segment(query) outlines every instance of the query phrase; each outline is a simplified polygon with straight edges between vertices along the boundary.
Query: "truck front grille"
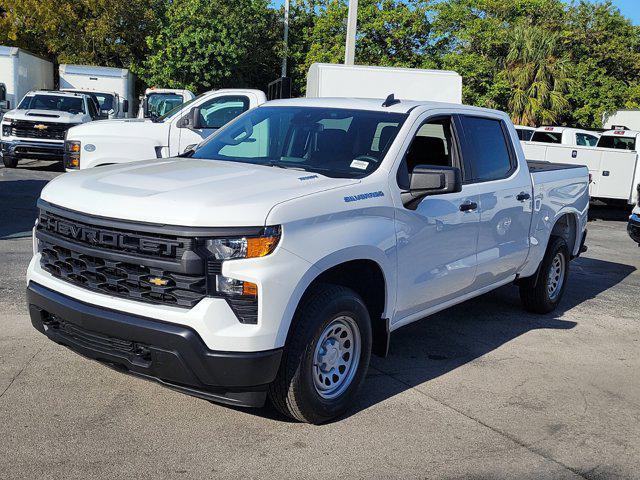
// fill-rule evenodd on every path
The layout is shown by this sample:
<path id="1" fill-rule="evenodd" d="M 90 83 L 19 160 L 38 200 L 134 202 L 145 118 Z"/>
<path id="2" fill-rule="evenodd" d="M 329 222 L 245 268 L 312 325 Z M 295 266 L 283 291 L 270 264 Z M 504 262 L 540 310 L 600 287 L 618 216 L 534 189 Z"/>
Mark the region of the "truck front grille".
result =
<path id="1" fill-rule="evenodd" d="M 54 140 L 64 140 L 67 130 L 76 125 L 72 124 L 62 124 L 50 122 L 43 122 L 20 120 L 13 120 L 10 126 L 10 135 L 21 138 L 28 138 Z"/>
<path id="2" fill-rule="evenodd" d="M 239 235 L 226 229 L 218 234 L 218 230 L 211 229 L 201 234 L 192 230 L 186 231 L 179 227 L 133 223 L 90 216 L 73 212 L 39 201 L 40 212 L 36 229 L 41 267 L 55 277 L 88 290 L 135 301 L 187 308 L 191 308 L 207 296 L 223 297 L 241 323 L 257 324 L 258 312 L 257 297 L 223 295 L 216 290 L 216 277 L 221 274 L 221 262 L 212 258 L 204 247 L 205 239 L 215 236 L 230 236 Z"/>
<path id="3" fill-rule="evenodd" d="M 115 296 L 148 303 L 172 305 L 189 308 L 193 307 L 206 296 L 206 275 L 185 275 L 132 263 L 111 260 L 97 256 L 84 254 L 74 250 L 40 240 L 41 267 L 53 276 L 90 290 Z"/>

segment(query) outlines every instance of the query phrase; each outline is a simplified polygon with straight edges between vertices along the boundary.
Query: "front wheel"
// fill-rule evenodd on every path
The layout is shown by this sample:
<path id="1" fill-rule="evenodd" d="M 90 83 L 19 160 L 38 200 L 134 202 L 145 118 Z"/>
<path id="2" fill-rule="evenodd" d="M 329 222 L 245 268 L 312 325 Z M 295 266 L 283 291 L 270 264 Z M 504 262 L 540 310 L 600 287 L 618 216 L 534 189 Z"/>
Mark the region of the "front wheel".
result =
<path id="1" fill-rule="evenodd" d="M 16 158 L 17 157 L 4 155 L 2 158 L 3 159 L 3 163 L 6 168 L 16 168 L 18 163 L 18 159 Z"/>
<path id="2" fill-rule="evenodd" d="M 548 313 L 554 310 L 560 302 L 566 289 L 569 271 L 570 252 L 564 239 L 560 237 L 551 237 L 550 242 L 540 267 L 539 275 L 522 280 L 520 284 L 520 296 L 524 306 L 528 310 L 535 313 Z"/>
<path id="3" fill-rule="evenodd" d="M 367 308 L 358 294 L 345 287 L 333 285 L 320 285 L 308 296 L 297 312 L 289 339 L 285 348 L 278 375 L 269 388 L 270 399 L 277 409 L 286 415 L 300 421 L 317 424 L 323 423 L 344 413 L 351 404 L 365 377 L 370 358 L 372 341 L 371 323 Z"/>

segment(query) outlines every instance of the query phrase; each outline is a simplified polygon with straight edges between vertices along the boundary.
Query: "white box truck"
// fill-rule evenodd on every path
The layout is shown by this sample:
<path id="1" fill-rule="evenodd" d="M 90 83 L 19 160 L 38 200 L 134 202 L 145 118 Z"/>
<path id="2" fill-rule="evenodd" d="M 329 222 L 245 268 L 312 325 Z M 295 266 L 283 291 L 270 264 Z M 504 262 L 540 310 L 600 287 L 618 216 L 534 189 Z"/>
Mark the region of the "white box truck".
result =
<path id="1" fill-rule="evenodd" d="M 407 99 L 423 101 L 433 101 L 462 104 L 462 78 L 458 73 L 450 71 L 403 68 L 315 63 L 310 66 L 307 79 L 306 96 L 310 98 L 322 97 L 363 98 L 384 98 L 393 93 L 397 99 Z"/>
<path id="2" fill-rule="evenodd" d="M 634 109 L 628 110 L 618 110 L 614 112 L 604 114 L 602 120 L 603 128 L 609 130 L 623 129 L 622 127 L 631 130 L 640 131 L 640 110 Z"/>
<path id="3" fill-rule="evenodd" d="M 7 111 L 17 106 L 26 93 L 33 90 L 53 89 L 53 64 L 49 61 L 16 47 L 0 46 L 0 118 Z"/>
<path id="4" fill-rule="evenodd" d="M 101 112 L 111 118 L 127 118 L 134 117 L 135 80 L 133 75 L 128 69 L 109 67 L 78 65 L 68 65 L 64 64 L 59 66 L 60 82 L 60 90 L 77 91 L 75 92 L 88 91 L 93 92 L 96 96 L 100 105 Z"/>

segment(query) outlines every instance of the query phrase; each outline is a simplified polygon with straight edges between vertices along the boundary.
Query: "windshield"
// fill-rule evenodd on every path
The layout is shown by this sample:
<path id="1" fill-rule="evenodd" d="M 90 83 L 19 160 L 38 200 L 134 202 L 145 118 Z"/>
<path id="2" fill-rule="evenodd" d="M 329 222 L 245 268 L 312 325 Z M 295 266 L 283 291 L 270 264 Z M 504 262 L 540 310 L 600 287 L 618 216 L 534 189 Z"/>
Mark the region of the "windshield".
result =
<path id="1" fill-rule="evenodd" d="M 33 96 L 28 96 L 23 99 L 18 108 L 21 109 L 29 109 L 48 110 L 68 112 L 74 114 L 85 113 L 83 98 L 81 97 L 62 96 L 38 94 Z"/>
<path id="2" fill-rule="evenodd" d="M 160 116 L 154 118 L 154 121 L 158 122 L 162 122 L 173 117 L 182 110 L 182 108 L 186 107 L 203 96 L 205 94 L 202 94 L 184 103 L 179 104 L 164 114 Z"/>
<path id="3" fill-rule="evenodd" d="M 537 131 L 532 135 L 531 141 L 536 142 L 549 143 L 558 144 L 562 143 L 562 132 L 541 131 Z"/>
<path id="4" fill-rule="evenodd" d="M 633 137 L 626 137 L 609 135 L 600 137 L 597 147 L 606 148 L 618 149 L 625 150 L 629 150 L 633 151 L 636 150 L 636 139 Z"/>
<path id="5" fill-rule="evenodd" d="M 100 107 L 100 111 L 108 111 L 114 109 L 115 111 L 114 104 L 114 95 L 106 93 L 94 92 L 95 97 L 96 97 Z"/>
<path id="6" fill-rule="evenodd" d="M 147 96 L 148 114 L 151 117 L 161 117 L 178 106 L 182 105 L 183 101 L 183 96 L 175 93 L 152 93 Z"/>
<path id="7" fill-rule="evenodd" d="M 397 134 L 407 115 L 389 112 L 307 107 L 258 107 L 237 118 L 211 137 L 197 148 L 191 158 L 222 160 L 297 169 L 319 173 L 332 177 L 363 177 L 376 170 Z"/>

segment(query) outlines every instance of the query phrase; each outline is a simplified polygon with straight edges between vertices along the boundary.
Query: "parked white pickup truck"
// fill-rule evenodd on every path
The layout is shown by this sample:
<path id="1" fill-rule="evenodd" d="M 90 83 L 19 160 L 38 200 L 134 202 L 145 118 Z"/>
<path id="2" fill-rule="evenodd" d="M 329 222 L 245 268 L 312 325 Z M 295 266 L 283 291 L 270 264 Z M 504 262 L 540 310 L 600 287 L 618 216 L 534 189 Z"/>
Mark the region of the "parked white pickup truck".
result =
<path id="1" fill-rule="evenodd" d="M 576 146 L 595 147 L 600 136 L 598 132 L 566 127 L 544 126 L 536 129 L 531 137 L 529 141 L 533 143 L 561 145 Z"/>
<path id="2" fill-rule="evenodd" d="M 195 146 L 225 124 L 247 110 L 265 102 L 267 98 L 262 91 L 243 89 L 223 89 L 208 92 L 197 97 L 154 119 L 136 119 L 114 120 L 94 125 L 85 125 L 69 130 L 65 147 L 65 167 L 67 171 L 154 158 L 164 158 L 176 156 Z"/>
<path id="3" fill-rule="evenodd" d="M 638 198 L 638 185 L 640 185 L 640 164 L 637 149 L 637 143 L 640 132 L 628 130 L 614 130 L 603 132 L 598 141 L 596 148 L 564 145 L 544 144 L 529 142 L 522 143 L 527 160 L 539 160 L 554 163 L 584 165 L 588 168 L 591 176 L 590 193 L 591 197 L 611 203 L 625 203 L 631 205 L 637 204 Z"/>
<path id="4" fill-rule="evenodd" d="M 0 150 L 5 168 L 15 168 L 20 160 L 25 158 L 51 160 L 63 160 L 65 133 L 72 127 L 101 118 L 95 102 L 90 96 L 92 94 L 52 91 L 32 91 L 26 95 L 15 109 L 6 113 L 0 123 Z"/>
<path id="5" fill-rule="evenodd" d="M 567 285 L 570 260 L 584 250 L 589 199 L 587 168 L 526 162 L 513 126 L 506 113 L 454 104 L 384 100 L 317 98 L 273 101 L 254 109 L 228 124 L 184 157 L 91 169 L 55 178 L 41 192 L 39 220 L 34 230 L 34 256 L 28 268 L 28 303 L 33 326 L 50 338 L 82 354 L 193 395 L 238 406 L 261 406 L 268 395 L 280 411 L 300 421 L 321 423 L 341 414 L 349 407 L 365 377 L 372 351 L 385 356 L 392 330 L 496 288 L 517 282 L 526 309 L 545 314 L 558 306 Z"/>

